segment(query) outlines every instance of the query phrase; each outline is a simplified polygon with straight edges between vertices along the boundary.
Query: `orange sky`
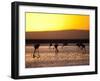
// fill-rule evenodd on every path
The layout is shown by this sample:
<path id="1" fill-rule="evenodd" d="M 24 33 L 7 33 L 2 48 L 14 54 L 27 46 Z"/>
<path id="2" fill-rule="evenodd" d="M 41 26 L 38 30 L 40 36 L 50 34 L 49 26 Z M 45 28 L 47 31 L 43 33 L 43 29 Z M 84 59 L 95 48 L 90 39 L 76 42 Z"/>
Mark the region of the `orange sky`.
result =
<path id="1" fill-rule="evenodd" d="M 40 13 L 31 13 L 33 12 L 29 13 L 28 12 L 25 14 L 26 18 L 25 16 L 26 20 L 26 32 L 30 32 L 41 31 L 53 31 L 68 30 L 89 30 L 89 16 L 87 15 L 70 14 L 54 14 Z"/>

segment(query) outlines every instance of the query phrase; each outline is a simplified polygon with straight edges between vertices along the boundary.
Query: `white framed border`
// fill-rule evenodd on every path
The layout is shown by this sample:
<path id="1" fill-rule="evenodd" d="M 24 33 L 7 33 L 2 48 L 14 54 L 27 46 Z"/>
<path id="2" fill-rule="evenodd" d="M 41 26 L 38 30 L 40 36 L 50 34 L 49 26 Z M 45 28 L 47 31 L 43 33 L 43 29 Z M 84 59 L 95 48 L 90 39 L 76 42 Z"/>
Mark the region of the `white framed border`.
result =
<path id="1" fill-rule="evenodd" d="M 28 6 L 23 5 L 19 6 L 19 68 L 18 66 L 19 70 L 19 74 L 20 76 L 31 75 L 36 75 L 49 74 L 53 74 L 57 73 L 55 74 L 64 73 L 68 73 L 83 72 L 95 71 L 95 31 L 94 33 L 95 29 L 95 10 L 84 9 L 66 8 L 49 7 L 33 6 Z M 38 12 L 53 13 L 57 13 L 72 14 L 80 14 L 89 15 L 90 17 L 90 51 L 89 49 L 90 53 L 90 63 L 89 65 L 81 66 L 72 66 L 56 67 L 50 67 L 46 68 L 48 67 L 44 68 L 46 67 L 42 68 L 25 68 L 25 12 Z"/>

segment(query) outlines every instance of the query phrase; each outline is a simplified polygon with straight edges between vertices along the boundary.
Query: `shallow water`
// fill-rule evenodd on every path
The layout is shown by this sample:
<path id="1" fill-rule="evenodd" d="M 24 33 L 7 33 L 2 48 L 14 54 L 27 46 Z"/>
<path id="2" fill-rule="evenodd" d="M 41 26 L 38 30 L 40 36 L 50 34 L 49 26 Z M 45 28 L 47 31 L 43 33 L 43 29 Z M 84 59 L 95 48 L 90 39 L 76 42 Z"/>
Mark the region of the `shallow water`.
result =
<path id="1" fill-rule="evenodd" d="M 55 47 L 51 46 L 49 49 L 49 47 L 46 43 L 46 45 L 41 45 L 39 48 L 39 52 L 40 58 L 33 58 L 32 56 L 34 49 L 34 47 L 32 45 L 28 46 L 25 47 L 25 67 L 28 68 L 44 67 L 52 67 L 59 66 L 57 67 L 62 66 L 69 66 L 84 65 L 89 65 L 89 47 L 87 43 L 86 45 L 86 51 L 84 54 L 84 50 L 81 50 L 76 46 L 72 44 L 68 45 L 69 46 L 64 46 L 62 50 L 62 45 L 58 46 L 58 50 L 59 50 L 58 54 L 55 54 L 55 49 L 52 49 Z M 36 52 L 35 55 L 38 56 L 38 52 Z"/>

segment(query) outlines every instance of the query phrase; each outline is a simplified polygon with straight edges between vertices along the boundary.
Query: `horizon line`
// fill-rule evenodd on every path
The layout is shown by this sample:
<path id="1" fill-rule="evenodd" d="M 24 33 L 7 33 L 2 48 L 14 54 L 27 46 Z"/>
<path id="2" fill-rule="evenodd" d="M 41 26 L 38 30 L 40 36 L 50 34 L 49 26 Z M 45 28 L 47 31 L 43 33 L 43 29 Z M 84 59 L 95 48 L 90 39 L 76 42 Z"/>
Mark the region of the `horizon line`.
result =
<path id="1" fill-rule="evenodd" d="M 67 30 L 57 30 L 51 31 L 53 30 L 45 31 L 24 31 L 27 32 L 53 32 L 56 31 L 54 32 L 61 31 L 90 31 L 86 29 L 81 29 L 83 30 L 79 29 L 69 29 Z"/>

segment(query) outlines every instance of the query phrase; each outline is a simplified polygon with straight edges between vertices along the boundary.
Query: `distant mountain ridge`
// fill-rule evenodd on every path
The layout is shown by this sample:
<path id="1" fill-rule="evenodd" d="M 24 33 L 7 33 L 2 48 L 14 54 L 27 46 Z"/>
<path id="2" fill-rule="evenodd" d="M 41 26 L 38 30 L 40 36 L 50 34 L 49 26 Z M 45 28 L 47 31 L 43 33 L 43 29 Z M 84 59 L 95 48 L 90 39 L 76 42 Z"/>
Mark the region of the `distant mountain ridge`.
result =
<path id="1" fill-rule="evenodd" d="M 37 32 L 26 32 L 25 35 L 26 39 L 89 39 L 89 31 L 87 30 L 62 30 L 60 31 L 47 31 L 39 32 L 41 31 Z"/>

